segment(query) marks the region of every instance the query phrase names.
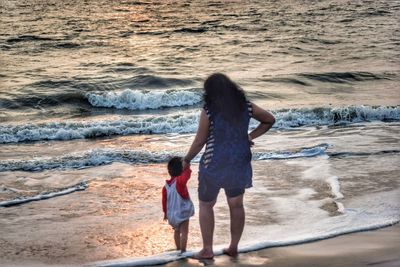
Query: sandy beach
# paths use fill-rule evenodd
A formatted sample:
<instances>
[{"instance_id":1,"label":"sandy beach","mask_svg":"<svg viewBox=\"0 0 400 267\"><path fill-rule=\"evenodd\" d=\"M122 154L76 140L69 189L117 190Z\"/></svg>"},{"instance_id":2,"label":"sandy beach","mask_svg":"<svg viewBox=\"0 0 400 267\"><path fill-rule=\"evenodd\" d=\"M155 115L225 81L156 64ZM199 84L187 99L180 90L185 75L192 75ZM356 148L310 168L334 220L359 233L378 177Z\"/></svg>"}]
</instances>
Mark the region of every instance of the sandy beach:
<instances>
[{"instance_id":1,"label":"sandy beach","mask_svg":"<svg viewBox=\"0 0 400 267\"><path fill-rule=\"evenodd\" d=\"M194 266L219 266L228 267L239 266L248 267L253 266L284 267L309 267L313 266L320 267L343 267L347 266L356 267L368 266L389 267L400 266L400 256L399 252L400 244L400 224L372 231L368 231L339 236L334 238L303 244L290 246L270 248L252 252L240 254L236 259L231 258L227 256L216 256L214 260L200 261L192 259L185 259L173 262L163 265L153 265L156 266L175 267ZM5 267L28 266L36 267L61 266L97 266L92 263L82 264L75 263L73 264L43 264L22 259L20 260L11 262L1 261L0 266ZM65 262L72 262L75 260L71 259Z\"/></svg>"},{"instance_id":2,"label":"sandy beach","mask_svg":"<svg viewBox=\"0 0 400 267\"><path fill-rule=\"evenodd\" d=\"M400 266L400 225L397 225L373 231L360 232L341 236L329 239L305 244L265 249L253 252L240 254L237 259L233 259L227 256L218 256L213 260L201 262L191 259L187 259L163 265L167 267L190 266L225 266L223 267L244 266L293 267L309 267L313 266L320 267L355 267L368 266L391 267Z\"/></svg>"}]
</instances>

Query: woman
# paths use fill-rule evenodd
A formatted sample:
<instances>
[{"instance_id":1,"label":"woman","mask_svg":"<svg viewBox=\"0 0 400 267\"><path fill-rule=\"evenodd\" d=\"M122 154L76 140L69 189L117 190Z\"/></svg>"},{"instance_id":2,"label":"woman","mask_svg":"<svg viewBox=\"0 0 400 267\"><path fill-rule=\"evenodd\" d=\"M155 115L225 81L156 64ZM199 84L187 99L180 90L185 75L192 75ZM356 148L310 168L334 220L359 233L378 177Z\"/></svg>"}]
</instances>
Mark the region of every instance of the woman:
<instances>
[{"instance_id":1,"label":"woman","mask_svg":"<svg viewBox=\"0 0 400 267\"><path fill-rule=\"evenodd\" d=\"M224 74L216 73L207 78L204 84L204 98L205 104L200 116L199 127L195 138L187 154L183 159L184 166L189 163L202 149L206 143L206 148L199 165L199 185L198 189L199 201L199 219L204 248L194 257L201 259L213 259L214 206L220 189L224 188L230 210L231 242L228 248L224 249L224 253L235 257L238 252L238 244L243 231L245 219L245 213L243 205L243 196L246 188L250 188L252 184L251 151L249 147L255 144L251 141L270 130L275 121L273 115L254 104L246 100L244 91ZM247 133L251 116L261 123L249 134Z\"/></svg>"}]
</instances>

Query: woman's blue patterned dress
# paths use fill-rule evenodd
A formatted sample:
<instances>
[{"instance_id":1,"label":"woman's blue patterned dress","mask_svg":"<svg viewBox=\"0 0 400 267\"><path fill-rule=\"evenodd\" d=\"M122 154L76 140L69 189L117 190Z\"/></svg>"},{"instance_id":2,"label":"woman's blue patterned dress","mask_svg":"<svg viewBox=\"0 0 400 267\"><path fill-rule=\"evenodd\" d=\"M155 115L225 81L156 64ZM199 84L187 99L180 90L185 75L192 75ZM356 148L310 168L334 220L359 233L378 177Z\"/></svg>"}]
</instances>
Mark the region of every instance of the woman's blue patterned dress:
<instances>
[{"instance_id":1,"label":"woman's blue patterned dress","mask_svg":"<svg viewBox=\"0 0 400 267\"><path fill-rule=\"evenodd\" d=\"M199 168L199 181L206 178L206 182L221 188L247 188L252 187L252 175L250 143L248 137L248 132L249 122L252 115L252 107L250 102L247 102L247 107L241 115L239 119L236 123L232 123L225 120L221 114L217 113L211 112L207 106L204 107L210 122L205 151L201 158Z\"/></svg>"}]
</instances>

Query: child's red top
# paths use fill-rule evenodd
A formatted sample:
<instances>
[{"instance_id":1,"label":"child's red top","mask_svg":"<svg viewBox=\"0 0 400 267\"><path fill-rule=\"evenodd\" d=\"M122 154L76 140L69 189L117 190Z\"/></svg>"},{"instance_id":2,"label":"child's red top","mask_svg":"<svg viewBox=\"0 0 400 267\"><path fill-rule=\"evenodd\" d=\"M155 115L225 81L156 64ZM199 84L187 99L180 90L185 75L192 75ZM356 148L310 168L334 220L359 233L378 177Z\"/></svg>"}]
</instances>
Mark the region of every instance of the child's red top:
<instances>
[{"instance_id":1,"label":"child's red top","mask_svg":"<svg viewBox=\"0 0 400 267\"><path fill-rule=\"evenodd\" d=\"M181 175L180 175L176 177L171 177L171 179L165 181L169 185L171 185L176 178L176 187L177 191L182 198L184 199L188 199L190 198L189 193L187 187L187 183L190 178L192 172L189 166L182 171ZM162 203L164 215L164 219L166 218L167 210L167 194L165 186L164 186L162 190Z\"/></svg>"}]
</instances>

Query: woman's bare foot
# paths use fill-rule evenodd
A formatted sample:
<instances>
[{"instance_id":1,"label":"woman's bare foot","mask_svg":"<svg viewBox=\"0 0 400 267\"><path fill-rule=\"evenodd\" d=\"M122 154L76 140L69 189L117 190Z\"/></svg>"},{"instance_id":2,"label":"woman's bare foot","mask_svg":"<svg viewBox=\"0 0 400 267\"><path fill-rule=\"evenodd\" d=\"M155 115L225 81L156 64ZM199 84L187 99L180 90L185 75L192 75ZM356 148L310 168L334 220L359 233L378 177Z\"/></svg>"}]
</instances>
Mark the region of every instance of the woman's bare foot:
<instances>
[{"instance_id":1,"label":"woman's bare foot","mask_svg":"<svg viewBox=\"0 0 400 267\"><path fill-rule=\"evenodd\" d=\"M212 251L205 249L203 249L194 255L193 256L194 259L202 260L207 259L213 259L214 255Z\"/></svg>"},{"instance_id":2,"label":"woman's bare foot","mask_svg":"<svg viewBox=\"0 0 400 267\"><path fill-rule=\"evenodd\" d=\"M236 257L238 256L238 252L237 249L227 248L225 249L223 249L223 254L225 254L231 257Z\"/></svg>"}]
</instances>

